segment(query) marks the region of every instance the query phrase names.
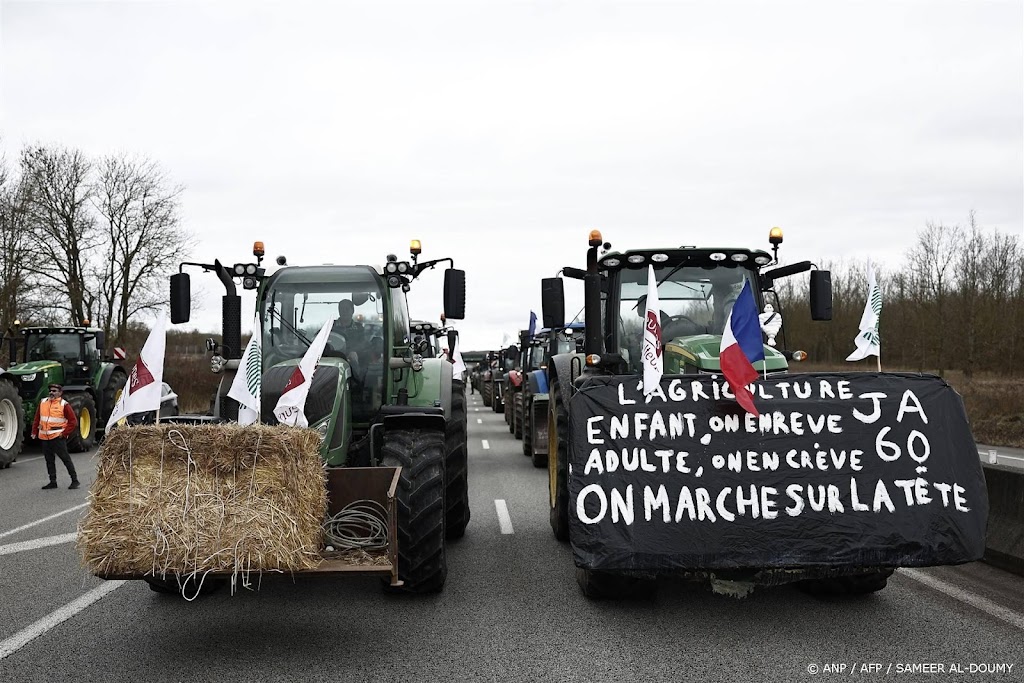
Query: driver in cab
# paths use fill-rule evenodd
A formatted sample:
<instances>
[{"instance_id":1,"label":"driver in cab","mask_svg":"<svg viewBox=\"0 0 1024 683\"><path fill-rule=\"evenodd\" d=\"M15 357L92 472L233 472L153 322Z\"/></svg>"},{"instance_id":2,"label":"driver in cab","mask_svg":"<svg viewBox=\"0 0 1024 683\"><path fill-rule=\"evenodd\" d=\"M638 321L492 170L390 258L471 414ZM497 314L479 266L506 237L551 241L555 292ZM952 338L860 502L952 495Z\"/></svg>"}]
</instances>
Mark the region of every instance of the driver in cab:
<instances>
[{"instance_id":1,"label":"driver in cab","mask_svg":"<svg viewBox=\"0 0 1024 683\"><path fill-rule=\"evenodd\" d=\"M358 374L359 358L358 348L365 342L365 330L362 324L354 319L354 303L348 299L342 299L338 304L338 317L333 324L328 342L334 352L346 358L352 367L353 372Z\"/></svg>"}]
</instances>

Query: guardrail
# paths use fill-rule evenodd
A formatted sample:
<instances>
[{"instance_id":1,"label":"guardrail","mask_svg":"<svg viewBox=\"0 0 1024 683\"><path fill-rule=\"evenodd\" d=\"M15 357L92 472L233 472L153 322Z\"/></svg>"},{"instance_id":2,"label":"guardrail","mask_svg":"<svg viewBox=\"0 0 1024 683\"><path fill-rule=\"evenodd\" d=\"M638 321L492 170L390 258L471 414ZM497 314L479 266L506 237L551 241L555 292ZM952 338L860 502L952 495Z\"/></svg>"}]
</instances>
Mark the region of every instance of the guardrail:
<instances>
[{"instance_id":1,"label":"guardrail","mask_svg":"<svg viewBox=\"0 0 1024 683\"><path fill-rule=\"evenodd\" d=\"M988 527L984 560L988 563L1020 575L1024 575L1024 467L999 463L998 457L992 458L997 464L986 463L987 453L983 458L983 465L989 501Z\"/></svg>"}]
</instances>

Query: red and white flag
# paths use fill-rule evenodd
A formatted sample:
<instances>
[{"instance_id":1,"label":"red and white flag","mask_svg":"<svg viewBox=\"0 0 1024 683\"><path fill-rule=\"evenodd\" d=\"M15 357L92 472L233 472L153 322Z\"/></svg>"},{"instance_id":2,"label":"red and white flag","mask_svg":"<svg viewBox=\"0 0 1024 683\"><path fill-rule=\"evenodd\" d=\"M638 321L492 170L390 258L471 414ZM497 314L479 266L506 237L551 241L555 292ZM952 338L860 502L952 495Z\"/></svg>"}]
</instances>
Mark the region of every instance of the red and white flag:
<instances>
[{"instance_id":1,"label":"red and white flag","mask_svg":"<svg viewBox=\"0 0 1024 683\"><path fill-rule=\"evenodd\" d=\"M308 427L308 422L304 413L304 406L315 370L326 346L333 324L333 319L328 319L307 350L285 387L283 392L274 409L274 414L279 423L293 426Z\"/></svg>"},{"instance_id":2,"label":"red and white flag","mask_svg":"<svg viewBox=\"0 0 1024 683\"><path fill-rule=\"evenodd\" d=\"M653 268L649 264L648 283L648 293L646 299L646 309L644 319L644 325L642 355L643 371L643 392L645 396L651 395L660 384L663 373L664 361L662 350L661 310L657 290L657 282Z\"/></svg>"},{"instance_id":3,"label":"red and white flag","mask_svg":"<svg viewBox=\"0 0 1024 683\"><path fill-rule=\"evenodd\" d=\"M151 411L159 412L162 389L162 380L166 341L166 317L162 312L150 333L132 370L107 423L113 425L129 415Z\"/></svg>"}]
</instances>

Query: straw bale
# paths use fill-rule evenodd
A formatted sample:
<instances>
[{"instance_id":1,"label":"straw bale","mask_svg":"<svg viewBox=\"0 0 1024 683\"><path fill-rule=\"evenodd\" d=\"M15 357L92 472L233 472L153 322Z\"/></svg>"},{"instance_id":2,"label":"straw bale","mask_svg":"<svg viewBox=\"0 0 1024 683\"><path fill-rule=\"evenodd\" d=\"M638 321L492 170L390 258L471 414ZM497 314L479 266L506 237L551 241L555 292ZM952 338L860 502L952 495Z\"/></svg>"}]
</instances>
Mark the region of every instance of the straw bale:
<instances>
[{"instance_id":1,"label":"straw bale","mask_svg":"<svg viewBox=\"0 0 1024 683\"><path fill-rule=\"evenodd\" d=\"M294 571L312 569L321 563L322 523L327 511L326 473L320 455L320 436L312 430L281 426L223 424L213 425L168 424L117 428L109 434L99 452L99 471L90 491L90 507L79 529L78 544L85 568L97 575L186 575L202 572L229 572Z\"/></svg>"}]
</instances>

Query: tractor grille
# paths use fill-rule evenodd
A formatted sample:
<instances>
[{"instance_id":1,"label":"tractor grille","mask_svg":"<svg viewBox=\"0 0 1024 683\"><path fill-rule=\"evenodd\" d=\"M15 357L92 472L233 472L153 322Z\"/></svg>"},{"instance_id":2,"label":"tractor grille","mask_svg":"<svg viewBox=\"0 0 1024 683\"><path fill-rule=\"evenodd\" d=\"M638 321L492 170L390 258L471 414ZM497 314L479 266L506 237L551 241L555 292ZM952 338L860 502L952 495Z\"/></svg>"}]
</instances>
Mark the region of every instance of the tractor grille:
<instances>
[{"instance_id":1,"label":"tractor grille","mask_svg":"<svg viewBox=\"0 0 1024 683\"><path fill-rule=\"evenodd\" d=\"M316 368L306 401L304 411L308 423L312 425L328 416L333 410L338 379L338 367L325 365ZM273 425L279 424L273 412L285 386L295 370L295 366L275 366L263 373L261 391L261 419L264 424Z\"/></svg>"}]
</instances>

